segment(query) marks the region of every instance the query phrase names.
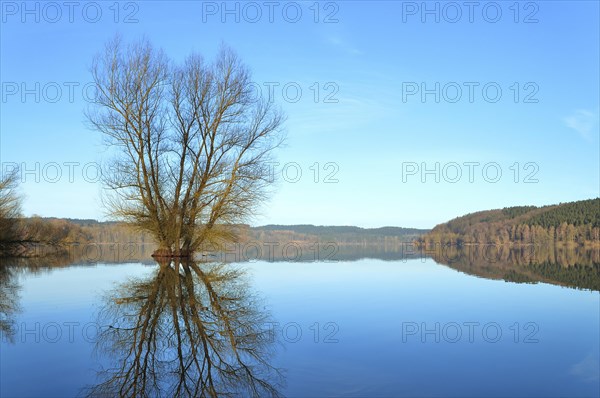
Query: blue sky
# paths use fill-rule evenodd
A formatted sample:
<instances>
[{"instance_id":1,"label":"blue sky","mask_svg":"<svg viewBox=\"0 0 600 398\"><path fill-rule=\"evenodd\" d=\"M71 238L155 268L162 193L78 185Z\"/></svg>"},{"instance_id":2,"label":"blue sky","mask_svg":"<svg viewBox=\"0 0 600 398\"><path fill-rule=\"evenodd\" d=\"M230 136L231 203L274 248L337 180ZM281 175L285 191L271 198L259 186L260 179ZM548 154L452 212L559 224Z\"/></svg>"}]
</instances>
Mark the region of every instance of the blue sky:
<instances>
[{"instance_id":1,"label":"blue sky","mask_svg":"<svg viewBox=\"0 0 600 398\"><path fill-rule=\"evenodd\" d=\"M144 35L178 61L194 50L211 59L222 41L235 49L254 72L253 79L265 97L273 86L273 98L287 114L287 144L277 152L279 180L273 196L251 223L381 226L390 225L428 228L459 215L485 209L517 205L542 205L600 196L599 91L599 6L597 1L475 2L471 10L468 2L341 1L337 2L194 2L190 1L98 2L1 2L0 75L1 86L0 155L3 173L15 163L30 171L23 176L24 214L61 217L104 218L94 166L104 160L100 134L86 128L83 112L88 105L84 88L90 81L89 68L93 55L118 32L127 40L136 40Z\"/></svg>"}]
</instances>

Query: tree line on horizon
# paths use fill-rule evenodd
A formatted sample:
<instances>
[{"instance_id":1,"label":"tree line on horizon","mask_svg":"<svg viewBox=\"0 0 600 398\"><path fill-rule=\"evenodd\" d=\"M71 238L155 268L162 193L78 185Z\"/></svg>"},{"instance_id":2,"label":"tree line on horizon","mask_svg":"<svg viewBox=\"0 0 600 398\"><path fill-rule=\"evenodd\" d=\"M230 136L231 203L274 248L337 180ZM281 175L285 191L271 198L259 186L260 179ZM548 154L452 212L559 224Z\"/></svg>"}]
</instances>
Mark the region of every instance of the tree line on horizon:
<instances>
[{"instance_id":1,"label":"tree line on horizon","mask_svg":"<svg viewBox=\"0 0 600 398\"><path fill-rule=\"evenodd\" d=\"M531 206L522 206L483 211L465 215L439 225L417 240L421 244L428 246L437 244L448 245L479 244L557 244L595 245L600 244L600 198L592 199L541 207Z\"/></svg>"},{"instance_id":2,"label":"tree line on horizon","mask_svg":"<svg viewBox=\"0 0 600 398\"><path fill-rule=\"evenodd\" d=\"M428 247L436 244L449 245L478 244L556 244L597 245L600 241L600 198L542 207L520 206L472 213L439 225L430 231L422 229L393 227L363 228L352 226L269 225L253 228L246 224L230 224L227 235L236 237L227 243L270 242L310 245L319 242L334 242L338 245L396 245L414 241ZM44 247L41 253L50 254L64 252L70 245L93 244L116 244L151 245L155 244L152 234L132 228L125 223L90 220L33 217L25 218L20 216L20 198L16 190L17 174L11 174L0 180L0 256L34 256L39 252L33 249Z\"/></svg>"},{"instance_id":3,"label":"tree line on horizon","mask_svg":"<svg viewBox=\"0 0 600 398\"><path fill-rule=\"evenodd\" d=\"M0 225L10 225L11 229L2 229L3 233L0 237L0 257L16 256L37 257L49 254L60 254L70 251L79 252L85 249L76 249L82 245L112 245L116 247L108 250L121 250L129 256L139 252L140 246L153 247L157 245L151 234L134 228L125 223L109 221L101 222L91 219L69 219L35 216L26 218L18 216L9 219L0 217ZM223 243L223 245L256 243L268 245L275 242L280 245L291 244L306 246L321 242L333 242L339 246L398 246L404 243L412 242L429 230L396 227L364 228L349 226L278 225L270 225L255 227L246 224L228 225L235 239Z\"/></svg>"}]
</instances>

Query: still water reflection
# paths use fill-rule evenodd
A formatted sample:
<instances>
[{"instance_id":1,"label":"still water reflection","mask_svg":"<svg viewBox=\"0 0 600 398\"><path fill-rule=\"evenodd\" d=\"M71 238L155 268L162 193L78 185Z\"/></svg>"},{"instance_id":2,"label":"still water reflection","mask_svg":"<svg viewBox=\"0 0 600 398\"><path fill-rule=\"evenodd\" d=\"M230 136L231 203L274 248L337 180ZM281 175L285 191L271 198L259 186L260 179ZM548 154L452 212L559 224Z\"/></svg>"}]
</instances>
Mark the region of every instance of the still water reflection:
<instances>
[{"instance_id":1,"label":"still water reflection","mask_svg":"<svg viewBox=\"0 0 600 398\"><path fill-rule=\"evenodd\" d=\"M283 261L277 258L243 263L197 262L72 263L62 259L2 260L0 266L0 396L17 396L331 396L599 396L600 264L597 250L472 248L420 251L412 247L388 248L339 248L337 261Z\"/></svg>"},{"instance_id":2,"label":"still water reflection","mask_svg":"<svg viewBox=\"0 0 600 398\"><path fill-rule=\"evenodd\" d=\"M129 281L108 292L103 301L97 323L103 326L97 337L96 350L114 364L101 372L99 384L89 389L89 396L155 397L160 396L277 396L279 372L268 363L273 350L273 334L263 326L272 322L258 299L248 288L242 271L229 265L187 262L163 261L150 276Z\"/></svg>"},{"instance_id":3,"label":"still water reflection","mask_svg":"<svg viewBox=\"0 0 600 398\"><path fill-rule=\"evenodd\" d=\"M557 246L526 246L514 248L505 246L487 245L476 245L459 248L449 246L425 249L423 253L429 253L436 262L446 265L462 272L490 279L502 279L509 282L522 283L535 283L542 282L582 289L600 291L600 248L585 248Z\"/></svg>"}]
</instances>

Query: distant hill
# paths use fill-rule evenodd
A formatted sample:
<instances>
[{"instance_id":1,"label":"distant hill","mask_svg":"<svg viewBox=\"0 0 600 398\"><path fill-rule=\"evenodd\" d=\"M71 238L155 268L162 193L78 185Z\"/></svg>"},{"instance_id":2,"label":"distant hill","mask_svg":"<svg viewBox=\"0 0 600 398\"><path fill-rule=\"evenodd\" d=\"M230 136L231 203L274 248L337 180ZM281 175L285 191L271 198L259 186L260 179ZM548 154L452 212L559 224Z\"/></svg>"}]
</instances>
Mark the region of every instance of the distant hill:
<instances>
[{"instance_id":1,"label":"distant hill","mask_svg":"<svg viewBox=\"0 0 600 398\"><path fill-rule=\"evenodd\" d=\"M363 228L355 226L318 226L307 224L309 225L268 225L256 227L251 227L252 230L261 231L290 231L301 234L320 236L354 235L359 236L390 236L399 237L421 235L430 231L427 229L423 229L396 227Z\"/></svg>"},{"instance_id":2,"label":"distant hill","mask_svg":"<svg viewBox=\"0 0 600 398\"><path fill-rule=\"evenodd\" d=\"M40 217L40 219L45 220L63 220L71 223L76 225L83 226L106 225L117 225L121 223L114 221L99 221L95 219L88 219L68 218L46 217Z\"/></svg>"},{"instance_id":3,"label":"distant hill","mask_svg":"<svg viewBox=\"0 0 600 398\"><path fill-rule=\"evenodd\" d=\"M245 224L231 225L238 237L238 243L258 242L269 243L293 243L303 245L308 245L319 242L334 242L338 245L396 245L405 242L412 242L430 230L423 229L395 227L365 228L353 226L278 225L268 225L257 227L251 227ZM60 246L74 244L119 244L126 245L125 250L130 250L131 244L138 245L153 245L153 238L148 234L137 230L119 222L102 222L92 219L66 219L51 217L34 217L19 219L26 232L26 241L33 243L49 243Z\"/></svg>"},{"instance_id":4,"label":"distant hill","mask_svg":"<svg viewBox=\"0 0 600 398\"><path fill-rule=\"evenodd\" d=\"M364 228L353 226L326 226L304 225L266 225L257 227L245 227L240 229L241 241L274 242L305 244L311 244L317 242L335 242L337 246L350 245L397 245L407 242L413 242L429 231L425 229L394 227Z\"/></svg>"},{"instance_id":5,"label":"distant hill","mask_svg":"<svg viewBox=\"0 0 600 398\"><path fill-rule=\"evenodd\" d=\"M465 215L436 226L430 232L419 239L421 243L464 244L505 244L509 243L522 244L544 244L552 242L557 242L583 244L600 244L600 198L592 199L540 207L532 206L522 206L483 211Z\"/></svg>"}]
</instances>

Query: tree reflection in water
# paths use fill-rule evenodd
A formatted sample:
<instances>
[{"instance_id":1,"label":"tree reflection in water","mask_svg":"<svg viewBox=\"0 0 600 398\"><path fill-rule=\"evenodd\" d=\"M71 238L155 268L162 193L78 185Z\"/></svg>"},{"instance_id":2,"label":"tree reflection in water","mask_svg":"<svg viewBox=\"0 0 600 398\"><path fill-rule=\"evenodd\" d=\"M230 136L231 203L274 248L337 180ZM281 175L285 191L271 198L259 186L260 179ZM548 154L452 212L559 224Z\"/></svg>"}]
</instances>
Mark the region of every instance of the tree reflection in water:
<instances>
[{"instance_id":1,"label":"tree reflection in water","mask_svg":"<svg viewBox=\"0 0 600 398\"><path fill-rule=\"evenodd\" d=\"M16 334L15 316L20 311L19 298L19 294L20 286L17 281L17 277L15 272L15 268L8 266L0 259L0 339L3 341L14 342L15 332Z\"/></svg>"},{"instance_id":2,"label":"tree reflection in water","mask_svg":"<svg viewBox=\"0 0 600 398\"><path fill-rule=\"evenodd\" d=\"M125 282L108 295L99 314L99 324L103 326L98 336L96 351L99 356L108 356L114 366L99 372L100 383L86 390L88 396L152 397L161 396L191 396L195 397L234 396L279 396L278 389L284 381L280 372L269 363L275 347L274 335L268 326L272 324L268 313L264 311L259 299L250 293L244 273L230 265L189 262L181 263L177 260L159 262L157 271L149 278Z\"/></svg>"}]
</instances>

